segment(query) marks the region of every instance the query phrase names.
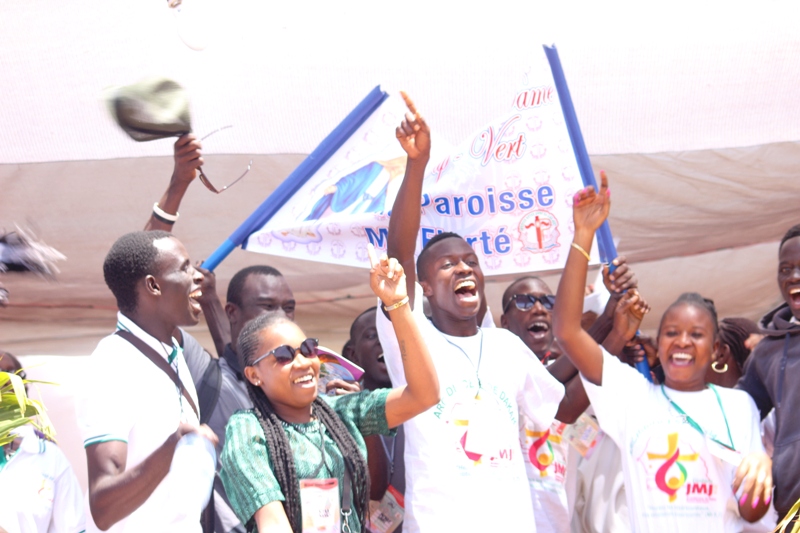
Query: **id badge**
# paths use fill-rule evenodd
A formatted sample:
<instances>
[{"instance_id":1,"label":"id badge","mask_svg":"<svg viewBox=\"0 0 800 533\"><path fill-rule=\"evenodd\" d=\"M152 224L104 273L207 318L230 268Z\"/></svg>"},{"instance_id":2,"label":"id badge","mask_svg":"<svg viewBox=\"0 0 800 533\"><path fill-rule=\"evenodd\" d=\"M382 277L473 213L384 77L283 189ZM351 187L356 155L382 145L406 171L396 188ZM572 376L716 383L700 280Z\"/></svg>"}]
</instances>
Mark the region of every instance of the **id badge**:
<instances>
[{"instance_id":1,"label":"id badge","mask_svg":"<svg viewBox=\"0 0 800 533\"><path fill-rule=\"evenodd\" d=\"M738 468L738 467L743 459L743 454L729 447L719 443L706 436L706 442L710 453L724 462Z\"/></svg>"},{"instance_id":2,"label":"id badge","mask_svg":"<svg viewBox=\"0 0 800 533\"><path fill-rule=\"evenodd\" d=\"M471 409L469 413L469 420L467 434L464 449L466 452L481 455L493 454L497 452L498 448L498 444L497 439L499 430L496 422L500 415L493 400L482 399L479 392L472 403Z\"/></svg>"},{"instance_id":3,"label":"id badge","mask_svg":"<svg viewBox=\"0 0 800 533\"><path fill-rule=\"evenodd\" d=\"M391 533L395 531L404 518L404 497L390 484L381 501L370 501L370 515L367 524L367 530L371 533Z\"/></svg>"},{"instance_id":4,"label":"id badge","mask_svg":"<svg viewBox=\"0 0 800 533\"><path fill-rule=\"evenodd\" d=\"M302 516L302 533L340 533L340 508L338 484L338 479L334 478L327 479L303 479L299 481Z\"/></svg>"},{"instance_id":5,"label":"id badge","mask_svg":"<svg viewBox=\"0 0 800 533\"><path fill-rule=\"evenodd\" d=\"M591 455L599 442L603 438L604 434L595 419L583 412L574 424L568 425L564 431L563 436L571 446L575 448L583 457L588 459Z\"/></svg>"}]
</instances>

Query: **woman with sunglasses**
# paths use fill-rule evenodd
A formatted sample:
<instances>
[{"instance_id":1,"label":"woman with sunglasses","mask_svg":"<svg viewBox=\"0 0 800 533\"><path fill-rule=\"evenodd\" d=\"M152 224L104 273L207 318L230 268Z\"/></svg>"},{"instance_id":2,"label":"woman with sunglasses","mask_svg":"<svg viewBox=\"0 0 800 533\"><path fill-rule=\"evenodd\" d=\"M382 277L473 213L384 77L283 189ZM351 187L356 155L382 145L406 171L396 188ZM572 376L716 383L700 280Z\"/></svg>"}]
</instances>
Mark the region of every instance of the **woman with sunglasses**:
<instances>
[{"instance_id":1,"label":"woman with sunglasses","mask_svg":"<svg viewBox=\"0 0 800 533\"><path fill-rule=\"evenodd\" d=\"M610 205L607 177L601 172L601 188L597 193L591 186L576 193L573 204L574 238L559 286L554 319L554 333L564 352L580 371L585 388L602 429L620 447L631 530L639 532L662 531L691 532L742 532L745 520L754 523L766 513L772 493L771 463L761 444L758 413L752 398L740 391L707 386L705 376L719 343L716 312L696 293L684 294L666 310L660 322L657 339L658 355L665 372L665 384L655 386L636 371L604 351L580 326L581 313L588 258L595 232L607 218Z\"/></svg>"},{"instance_id":2,"label":"woman with sunglasses","mask_svg":"<svg viewBox=\"0 0 800 533\"><path fill-rule=\"evenodd\" d=\"M247 324L239 336L239 352L246 367L244 371L254 409L235 413L227 426L225 447L221 455L222 479L235 511L249 531L299 533L312 526L315 531L366 531L364 523L369 501L369 480L364 437L373 434L391 434L392 429L439 402L439 384L432 361L411 314L403 269L394 259L383 258L378 262L371 251L370 285L390 317L406 362L406 386L393 389L381 389L334 397L319 397L317 391L319 364L316 339L309 339L296 324L283 317L272 315L259 317Z\"/></svg>"}]
</instances>

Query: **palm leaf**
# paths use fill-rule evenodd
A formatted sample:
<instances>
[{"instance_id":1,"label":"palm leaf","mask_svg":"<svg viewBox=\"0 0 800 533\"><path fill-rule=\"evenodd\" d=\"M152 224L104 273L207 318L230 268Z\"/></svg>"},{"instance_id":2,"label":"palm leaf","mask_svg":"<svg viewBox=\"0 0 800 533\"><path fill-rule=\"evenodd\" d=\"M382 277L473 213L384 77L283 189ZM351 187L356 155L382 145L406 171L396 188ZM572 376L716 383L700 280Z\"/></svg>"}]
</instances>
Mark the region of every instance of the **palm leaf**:
<instances>
[{"instance_id":1,"label":"palm leaf","mask_svg":"<svg viewBox=\"0 0 800 533\"><path fill-rule=\"evenodd\" d=\"M25 388L25 383L31 383L31 380L24 380L15 373L0 372L0 447L10 443L14 438L11 432L23 425L30 424L40 430L48 437L52 439L55 432L44 407L42 403L27 396Z\"/></svg>"}]
</instances>

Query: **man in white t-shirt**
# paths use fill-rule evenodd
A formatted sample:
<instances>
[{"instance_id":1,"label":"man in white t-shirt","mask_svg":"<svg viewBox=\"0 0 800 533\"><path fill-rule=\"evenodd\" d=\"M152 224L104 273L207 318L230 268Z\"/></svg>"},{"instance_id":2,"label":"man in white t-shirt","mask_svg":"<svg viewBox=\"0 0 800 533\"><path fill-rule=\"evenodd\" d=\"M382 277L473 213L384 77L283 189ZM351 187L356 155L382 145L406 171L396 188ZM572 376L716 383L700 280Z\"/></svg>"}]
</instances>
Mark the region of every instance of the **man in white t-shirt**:
<instances>
[{"instance_id":1,"label":"man in white t-shirt","mask_svg":"<svg viewBox=\"0 0 800 533\"><path fill-rule=\"evenodd\" d=\"M170 469L177 442L186 434L195 432L215 443L217 439L208 426L199 424L196 393L180 346L172 336L176 327L197 324L201 310L197 301L202 274L195 270L183 245L168 233L160 231L130 233L116 240L103 264L105 280L115 297L119 308L117 332L101 340L91 357L90 373L76 404L77 417L86 450L89 481L87 531L137 532L141 531L200 532L200 510L180 502L197 489L196 481L184 479Z\"/></svg>"},{"instance_id":2,"label":"man in white t-shirt","mask_svg":"<svg viewBox=\"0 0 800 533\"><path fill-rule=\"evenodd\" d=\"M569 400L569 409L560 409L557 420L548 426L541 426L521 415L520 440L529 482L538 533L569 533L571 519L569 498L574 498L574 491L570 495L567 483L569 475L576 476L577 453L571 453L564 435L567 425L573 423L590 404L584 390L577 370L568 358L562 357L552 331L552 312L556 299L548 285L538 277L524 276L511 283L503 293L501 325L519 337L555 378L565 386ZM608 341L610 350L619 351L624 345L619 335L609 335L613 324L614 311L623 292L636 287L638 282L634 274L628 267L624 258L619 258L613 281L606 276L604 281L613 295L603 311L588 328L589 334L599 342Z\"/></svg>"},{"instance_id":3,"label":"man in white t-shirt","mask_svg":"<svg viewBox=\"0 0 800 533\"><path fill-rule=\"evenodd\" d=\"M466 241L454 233L440 234L429 241L415 263L414 255L419 225L422 180L430 152L429 130L409 99L405 99L412 113L397 130L398 139L408 155L406 174L395 201L389 226L388 255L398 259L405 269L413 312L436 366L442 398L437 406L405 423L406 509L404 532L536 531L518 436L519 413L548 426L552 422L564 395L564 387L553 378L517 337L504 329L478 327L478 314L483 307L483 275L474 250ZM403 383L403 362L390 324L384 313L377 313L377 328L392 383L397 386ZM421 295L429 299L431 319L424 317Z\"/></svg>"}]
</instances>

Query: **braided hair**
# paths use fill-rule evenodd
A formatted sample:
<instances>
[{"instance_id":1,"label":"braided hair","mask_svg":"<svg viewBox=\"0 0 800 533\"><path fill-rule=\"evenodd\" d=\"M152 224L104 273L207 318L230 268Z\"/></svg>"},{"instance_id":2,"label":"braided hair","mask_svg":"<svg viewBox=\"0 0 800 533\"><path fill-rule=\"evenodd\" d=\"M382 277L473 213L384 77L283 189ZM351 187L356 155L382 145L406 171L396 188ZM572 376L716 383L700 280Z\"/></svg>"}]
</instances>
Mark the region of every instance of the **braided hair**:
<instances>
[{"instance_id":1,"label":"braided hair","mask_svg":"<svg viewBox=\"0 0 800 533\"><path fill-rule=\"evenodd\" d=\"M247 391L253 403L255 414L264 432L266 445L276 479L284 496L283 506L294 533L302 533L299 485L292 450L281 420L276 414L270 401L262 389L247 381ZM369 501L369 474L366 460L354 439L340 418L327 402L318 397L311 404L312 413L316 416L338 448L341 454L352 481L353 507L360 519L362 532L366 532L366 519ZM282 315L271 314L258 316L246 324L239 336L238 343L239 353L244 364L248 365L259 356L258 349L260 342L259 334L263 330L280 323L292 321ZM251 519L247 526L249 531L255 531L255 520Z\"/></svg>"},{"instance_id":2,"label":"braided hair","mask_svg":"<svg viewBox=\"0 0 800 533\"><path fill-rule=\"evenodd\" d=\"M743 318L724 318L720 323L720 330L719 332L720 342L729 346L731 355L741 371L751 351L751 350L745 346L745 342L751 334L759 331L758 327L753 321Z\"/></svg>"},{"instance_id":3,"label":"braided hair","mask_svg":"<svg viewBox=\"0 0 800 533\"><path fill-rule=\"evenodd\" d=\"M688 292L680 295L677 300L668 307L661 319L662 323L667 313L674 308L683 305L691 305L704 310L708 313L711 319L713 328L713 339L716 340L719 334L718 315L713 300L705 298L698 293L692 292ZM659 325L659 334L660 336L661 325Z\"/></svg>"}]
</instances>

